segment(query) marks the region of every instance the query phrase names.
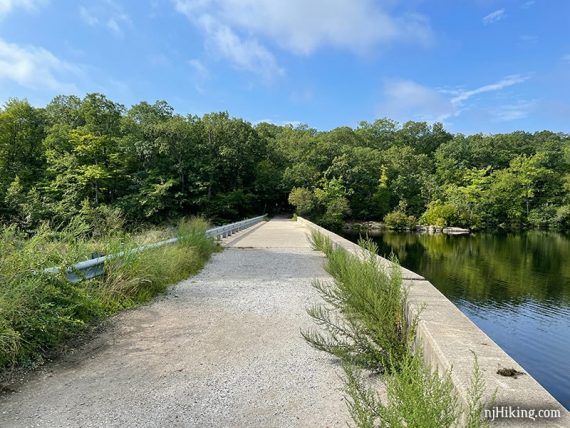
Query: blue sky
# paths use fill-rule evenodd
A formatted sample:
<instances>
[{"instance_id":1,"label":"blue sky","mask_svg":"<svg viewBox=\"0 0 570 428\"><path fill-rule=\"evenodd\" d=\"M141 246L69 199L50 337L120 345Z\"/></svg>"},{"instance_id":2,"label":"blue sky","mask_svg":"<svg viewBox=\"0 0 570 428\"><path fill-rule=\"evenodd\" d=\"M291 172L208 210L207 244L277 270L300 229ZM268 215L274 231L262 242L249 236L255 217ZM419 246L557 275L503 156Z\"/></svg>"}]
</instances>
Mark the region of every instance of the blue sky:
<instances>
[{"instance_id":1,"label":"blue sky","mask_svg":"<svg viewBox=\"0 0 570 428\"><path fill-rule=\"evenodd\" d=\"M570 132L570 2L566 0L290 0L286 1L270 0L0 0L0 102L12 97L26 98L35 105L45 105L54 95L100 92L128 107L136 102L166 99L180 114L200 114L222 110L255 123L264 120L279 124L303 122L321 131L386 116L399 121L413 120L442 121L449 130L466 133L550 130Z\"/></svg>"}]
</instances>

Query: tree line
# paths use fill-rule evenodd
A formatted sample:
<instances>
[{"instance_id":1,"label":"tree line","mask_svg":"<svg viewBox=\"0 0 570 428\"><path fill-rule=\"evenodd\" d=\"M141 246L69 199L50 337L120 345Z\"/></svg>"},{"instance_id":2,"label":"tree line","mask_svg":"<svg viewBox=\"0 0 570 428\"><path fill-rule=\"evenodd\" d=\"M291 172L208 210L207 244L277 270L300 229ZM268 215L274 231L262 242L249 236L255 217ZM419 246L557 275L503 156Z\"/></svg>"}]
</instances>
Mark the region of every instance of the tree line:
<instances>
[{"instance_id":1,"label":"tree line","mask_svg":"<svg viewBox=\"0 0 570 428\"><path fill-rule=\"evenodd\" d=\"M32 231L46 221L59 228L78 218L93 226L120 214L129 225L160 222L190 214L203 214L216 222L236 220L253 215L293 210L332 228L349 219L382 220L395 229L421 224L465 226L479 229L570 228L570 135L546 131L487 135L450 134L440 123L408 122L401 124L388 119L360 123L356 128L342 127L322 132L305 126L280 126L268 123L253 124L224 112L182 116L164 101L142 102L128 109L100 94L89 94L84 97L56 96L45 108L34 107L25 100L10 99L0 110L0 221Z\"/></svg>"}]
</instances>

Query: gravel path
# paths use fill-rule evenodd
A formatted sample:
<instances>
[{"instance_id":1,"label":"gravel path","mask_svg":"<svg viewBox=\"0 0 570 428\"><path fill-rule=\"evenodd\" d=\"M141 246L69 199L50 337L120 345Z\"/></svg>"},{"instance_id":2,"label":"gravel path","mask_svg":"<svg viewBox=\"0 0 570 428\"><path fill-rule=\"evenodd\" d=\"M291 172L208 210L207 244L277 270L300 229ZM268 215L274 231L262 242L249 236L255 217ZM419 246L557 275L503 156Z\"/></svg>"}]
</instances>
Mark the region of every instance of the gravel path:
<instances>
[{"instance_id":1,"label":"gravel path","mask_svg":"<svg viewBox=\"0 0 570 428\"><path fill-rule=\"evenodd\" d=\"M217 427L323 427L346 426L348 416L342 396L341 370L330 357L309 347L300 336L300 329L314 326L304 310L319 299L310 285L312 278L327 276L322 268L323 257L309 248L304 227L288 220L272 220L225 239L226 250L216 254L200 274L179 284L151 304L115 317L107 330L79 350L33 376L13 393L0 398L0 427L44 426L49 427L109 427L159 427L182 426Z\"/></svg>"}]
</instances>

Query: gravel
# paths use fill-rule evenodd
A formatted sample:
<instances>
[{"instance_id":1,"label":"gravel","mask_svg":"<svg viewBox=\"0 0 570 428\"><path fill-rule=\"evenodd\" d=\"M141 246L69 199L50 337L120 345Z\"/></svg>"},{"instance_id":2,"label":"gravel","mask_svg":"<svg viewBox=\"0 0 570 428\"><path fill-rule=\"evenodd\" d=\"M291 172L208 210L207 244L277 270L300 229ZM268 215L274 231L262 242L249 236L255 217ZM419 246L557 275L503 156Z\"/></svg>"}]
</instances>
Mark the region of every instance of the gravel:
<instances>
[{"instance_id":1,"label":"gravel","mask_svg":"<svg viewBox=\"0 0 570 428\"><path fill-rule=\"evenodd\" d=\"M0 427L46 426L53 427L81 426L159 427L168 426L231 427L326 427L345 426L349 418L343 399L341 369L334 359L309 347L300 335L300 330L314 327L305 309L320 300L310 283L315 277L328 277L322 268L323 256L308 247L303 228L294 223L282 220L265 223L226 240L227 248L214 256L200 274L179 284L149 305L115 316L107 329L75 353L66 356L13 388L18 391L0 398Z\"/></svg>"}]
</instances>

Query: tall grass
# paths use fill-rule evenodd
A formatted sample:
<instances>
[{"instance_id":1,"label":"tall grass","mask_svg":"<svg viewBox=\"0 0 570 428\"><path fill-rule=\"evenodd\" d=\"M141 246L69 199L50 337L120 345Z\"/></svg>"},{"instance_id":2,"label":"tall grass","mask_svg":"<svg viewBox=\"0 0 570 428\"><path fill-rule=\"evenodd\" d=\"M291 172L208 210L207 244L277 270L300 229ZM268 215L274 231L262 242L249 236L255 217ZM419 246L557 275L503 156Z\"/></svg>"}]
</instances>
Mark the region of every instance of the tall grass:
<instances>
[{"instance_id":1,"label":"tall grass","mask_svg":"<svg viewBox=\"0 0 570 428\"><path fill-rule=\"evenodd\" d=\"M132 249L151 239L162 239L173 232L169 229L156 230L134 236L120 231L96 240L90 239L82 223L72 224L61 231L55 231L44 225L30 239L14 227L6 227L0 230L0 368L18 365L27 365L39 362L55 348L93 322L113 314L122 309L131 307L147 301L168 286L197 272L205 263L215 248L215 243L204 235L208 225L200 218L181 221L175 229L179 239L177 244L144 251L127 253L125 257L115 259L105 264L105 275L76 284L69 283L63 274L46 274L43 269L54 266L68 267L77 262L89 258L93 253L110 254Z\"/></svg>"},{"instance_id":2,"label":"tall grass","mask_svg":"<svg viewBox=\"0 0 570 428\"><path fill-rule=\"evenodd\" d=\"M344 368L348 408L355 424L360 427L421 427L432 428L459 426L479 427L484 425L481 414L484 385L476 362L471 387L468 408L464 409L454 393L450 372L439 374L426 366L421 351L414 346L418 316L406 318L407 292L403 285L399 268L395 262L390 270L385 270L378 264L375 244L361 240L362 254L358 257L341 248L334 248L330 239L315 231L311 236L312 246L327 256L326 268L333 278L332 282L314 281L314 285L326 303L309 308L308 313L322 329L301 332L306 340L314 347L339 357ZM374 376L381 373L387 396L381 399L372 387L369 376L364 376L365 371Z\"/></svg>"}]
</instances>

